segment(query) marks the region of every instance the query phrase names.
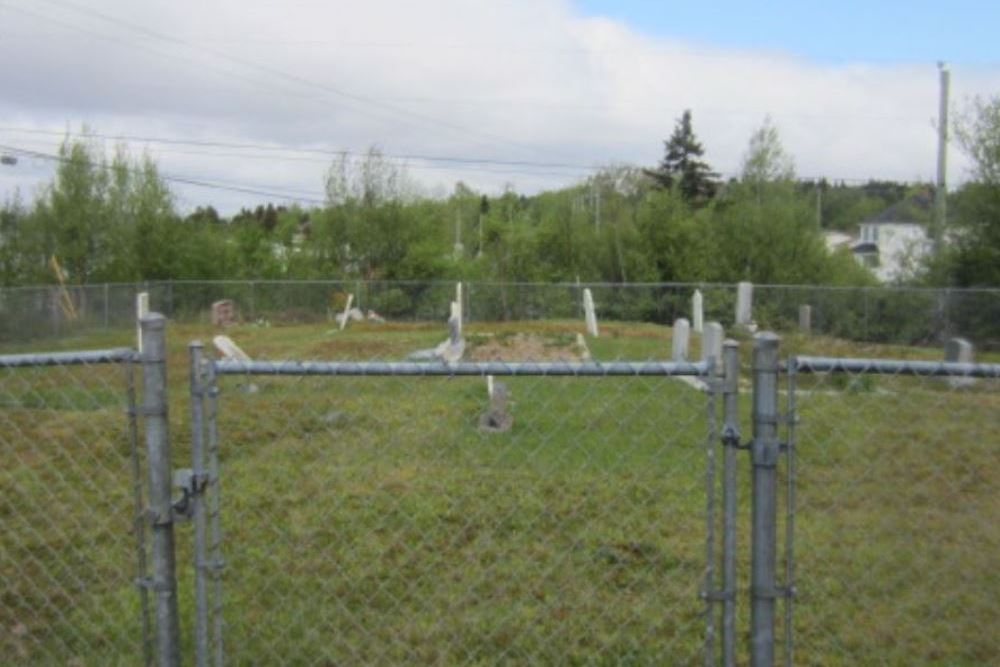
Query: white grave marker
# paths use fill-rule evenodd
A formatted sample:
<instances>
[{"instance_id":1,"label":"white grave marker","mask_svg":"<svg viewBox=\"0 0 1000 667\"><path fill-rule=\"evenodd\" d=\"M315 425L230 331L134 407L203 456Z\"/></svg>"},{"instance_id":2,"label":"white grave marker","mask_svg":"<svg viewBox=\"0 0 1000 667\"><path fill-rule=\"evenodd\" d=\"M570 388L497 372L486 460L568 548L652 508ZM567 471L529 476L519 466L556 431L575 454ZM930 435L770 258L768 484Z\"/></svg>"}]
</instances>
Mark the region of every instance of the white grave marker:
<instances>
[{"instance_id":1,"label":"white grave marker","mask_svg":"<svg viewBox=\"0 0 1000 667\"><path fill-rule=\"evenodd\" d=\"M956 337L948 340L945 346L945 361L955 363L973 363L973 346L971 342L966 339ZM949 377L949 385L954 388L966 387L974 384L976 379L967 377Z\"/></svg>"},{"instance_id":2,"label":"white grave marker","mask_svg":"<svg viewBox=\"0 0 1000 667\"><path fill-rule=\"evenodd\" d=\"M463 303L464 305L463 296L463 286L461 282L457 282L456 285L456 296L455 301L457 304L457 315L460 323L463 322Z\"/></svg>"},{"instance_id":3,"label":"white grave marker","mask_svg":"<svg viewBox=\"0 0 1000 667\"><path fill-rule=\"evenodd\" d=\"M714 358L715 362L715 369L717 374L721 374L722 368L722 349L724 337L724 330L721 324L717 322L711 321L705 324L701 340L701 359L704 363L710 358Z\"/></svg>"},{"instance_id":4,"label":"white grave marker","mask_svg":"<svg viewBox=\"0 0 1000 667\"><path fill-rule=\"evenodd\" d=\"M220 353L229 360L251 362L251 358L233 341L228 336L222 335L218 335L213 338L213 344Z\"/></svg>"},{"instance_id":5,"label":"white grave marker","mask_svg":"<svg viewBox=\"0 0 1000 667\"><path fill-rule=\"evenodd\" d=\"M799 324L799 328L803 333L811 333L811 305L804 304L799 306L798 318Z\"/></svg>"},{"instance_id":6,"label":"white grave marker","mask_svg":"<svg viewBox=\"0 0 1000 667\"><path fill-rule=\"evenodd\" d=\"M703 317L703 296L700 290L696 289L692 297L692 323L694 332L701 334L703 331L704 322Z\"/></svg>"},{"instance_id":7,"label":"white grave marker","mask_svg":"<svg viewBox=\"0 0 1000 667\"><path fill-rule=\"evenodd\" d=\"M342 331L346 326L346 324L350 316L351 308L354 296L353 294L349 294L344 310L339 322L339 327Z\"/></svg>"},{"instance_id":8,"label":"white grave marker","mask_svg":"<svg viewBox=\"0 0 1000 667\"><path fill-rule=\"evenodd\" d=\"M456 323L459 337L461 337L462 331L461 303L457 301L453 301L450 305L449 325L453 319Z\"/></svg>"},{"instance_id":9,"label":"white grave marker","mask_svg":"<svg viewBox=\"0 0 1000 667\"><path fill-rule=\"evenodd\" d=\"M594 303L590 288L585 288L583 292L583 296L585 315L586 326L588 335L598 338L599 334Z\"/></svg>"},{"instance_id":10,"label":"white grave marker","mask_svg":"<svg viewBox=\"0 0 1000 667\"><path fill-rule=\"evenodd\" d=\"M748 327L752 326L752 297L753 287L752 283L743 281L738 283L737 289L736 318L735 322L737 326Z\"/></svg>"},{"instance_id":11,"label":"white grave marker","mask_svg":"<svg viewBox=\"0 0 1000 667\"><path fill-rule=\"evenodd\" d=\"M143 350L140 321L149 315L149 296L147 292L139 292L136 297L136 305L137 349L140 354Z\"/></svg>"},{"instance_id":12,"label":"white grave marker","mask_svg":"<svg viewBox=\"0 0 1000 667\"><path fill-rule=\"evenodd\" d=\"M690 329L690 322L685 318L680 318L674 322L672 338L672 359L676 362L686 361L688 356Z\"/></svg>"}]
</instances>

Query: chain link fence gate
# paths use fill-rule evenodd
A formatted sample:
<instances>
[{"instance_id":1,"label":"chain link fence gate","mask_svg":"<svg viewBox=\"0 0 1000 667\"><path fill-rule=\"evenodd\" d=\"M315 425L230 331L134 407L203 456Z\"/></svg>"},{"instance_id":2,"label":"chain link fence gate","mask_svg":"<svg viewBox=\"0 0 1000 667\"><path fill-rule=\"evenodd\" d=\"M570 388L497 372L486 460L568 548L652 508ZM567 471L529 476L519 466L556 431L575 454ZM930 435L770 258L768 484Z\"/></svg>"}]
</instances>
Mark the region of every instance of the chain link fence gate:
<instances>
[{"instance_id":1,"label":"chain link fence gate","mask_svg":"<svg viewBox=\"0 0 1000 667\"><path fill-rule=\"evenodd\" d=\"M204 386L195 388L195 403L209 401L203 414L210 451L218 452L220 469L207 475L225 487L225 659L234 663L407 664L568 663L681 664L704 662L712 644L706 641L706 559L706 469L711 490L713 467L706 468L706 452L715 448L715 397L708 363L580 363L240 362L224 360L204 363Z\"/></svg>"},{"instance_id":2,"label":"chain link fence gate","mask_svg":"<svg viewBox=\"0 0 1000 667\"><path fill-rule=\"evenodd\" d=\"M0 517L0 660L5 664L60 665L152 664L152 625L146 575L147 553L144 528L143 455L138 445L134 351L125 349L0 355Z\"/></svg>"},{"instance_id":3,"label":"chain link fence gate","mask_svg":"<svg viewBox=\"0 0 1000 667\"><path fill-rule=\"evenodd\" d=\"M1000 364L942 363L925 361L798 357L787 361L788 465L782 470L785 504L775 529L786 538L779 568L786 589L794 592L794 618L790 598L785 608L783 662L822 665L863 664L923 664L972 665L1000 663L1000 645L995 628L1000 612L1000 581L996 569L1000 550L1000 495L997 488L997 471L1000 466Z\"/></svg>"}]
</instances>

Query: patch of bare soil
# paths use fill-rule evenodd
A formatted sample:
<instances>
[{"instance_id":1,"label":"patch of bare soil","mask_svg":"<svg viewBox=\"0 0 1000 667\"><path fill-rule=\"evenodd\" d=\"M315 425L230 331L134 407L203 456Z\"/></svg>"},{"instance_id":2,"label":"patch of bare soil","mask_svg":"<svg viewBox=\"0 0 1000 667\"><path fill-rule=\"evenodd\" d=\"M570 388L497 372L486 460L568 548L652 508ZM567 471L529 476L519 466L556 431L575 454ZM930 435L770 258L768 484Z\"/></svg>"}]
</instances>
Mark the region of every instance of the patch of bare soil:
<instances>
[{"instance_id":1,"label":"patch of bare soil","mask_svg":"<svg viewBox=\"0 0 1000 667\"><path fill-rule=\"evenodd\" d=\"M467 349L465 359L471 361L552 361L575 362L583 361L583 351L576 343L574 338L567 336L548 338L530 334L518 333L512 336L485 337L477 336L467 342L471 349Z\"/></svg>"}]
</instances>

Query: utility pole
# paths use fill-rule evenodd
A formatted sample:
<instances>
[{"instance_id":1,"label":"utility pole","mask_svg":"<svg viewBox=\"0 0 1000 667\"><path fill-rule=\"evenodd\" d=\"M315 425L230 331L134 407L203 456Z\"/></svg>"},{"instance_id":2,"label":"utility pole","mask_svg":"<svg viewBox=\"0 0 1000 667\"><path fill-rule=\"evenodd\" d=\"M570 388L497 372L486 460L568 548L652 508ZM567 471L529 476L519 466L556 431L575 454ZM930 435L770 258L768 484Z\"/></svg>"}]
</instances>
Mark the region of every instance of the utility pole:
<instances>
[{"instance_id":1,"label":"utility pole","mask_svg":"<svg viewBox=\"0 0 1000 667\"><path fill-rule=\"evenodd\" d=\"M931 231L931 238L935 255L939 250L946 223L947 213L947 186L946 179L947 157L948 127L948 106L950 82L950 72L944 62L938 62L940 77L938 135L937 176L934 209L933 225Z\"/></svg>"}]
</instances>

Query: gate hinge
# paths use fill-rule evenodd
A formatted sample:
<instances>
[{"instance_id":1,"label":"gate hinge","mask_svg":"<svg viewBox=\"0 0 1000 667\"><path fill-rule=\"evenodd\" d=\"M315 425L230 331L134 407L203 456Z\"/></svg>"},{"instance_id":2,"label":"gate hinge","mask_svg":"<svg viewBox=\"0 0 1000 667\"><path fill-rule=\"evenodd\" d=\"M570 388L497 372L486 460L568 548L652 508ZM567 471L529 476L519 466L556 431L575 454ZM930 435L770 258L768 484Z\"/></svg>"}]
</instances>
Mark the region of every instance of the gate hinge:
<instances>
[{"instance_id":1,"label":"gate hinge","mask_svg":"<svg viewBox=\"0 0 1000 667\"><path fill-rule=\"evenodd\" d=\"M769 589L763 588L756 588L752 589L752 596L756 598L773 599L783 598L788 599L793 599L796 595L797 591L795 585L787 587L774 587Z\"/></svg>"},{"instance_id":2,"label":"gate hinge","mask_svg":"<svg viewBox=\"0 0 1000 667\"><path fill-rule=\"evenodd\" d=\"M740 443L740 435L738 431L731 426L726 426L723 430L721 436L723 446L727 447L731 447L735 449L749 449L752 443Z\"/></svg>"}]
</instances>

